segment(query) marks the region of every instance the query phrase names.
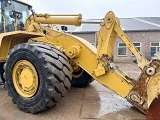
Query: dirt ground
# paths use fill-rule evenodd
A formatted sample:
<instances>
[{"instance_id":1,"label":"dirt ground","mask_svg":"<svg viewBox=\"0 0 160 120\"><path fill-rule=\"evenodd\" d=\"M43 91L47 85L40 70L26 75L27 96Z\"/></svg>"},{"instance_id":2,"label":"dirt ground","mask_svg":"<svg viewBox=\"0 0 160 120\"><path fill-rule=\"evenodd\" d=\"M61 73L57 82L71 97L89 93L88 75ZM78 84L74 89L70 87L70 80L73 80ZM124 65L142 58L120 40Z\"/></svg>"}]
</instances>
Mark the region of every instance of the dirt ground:
<instances>
[{"instance_id":1,"label":"dirt ground","mask_svg":"<svg viewBox=\"0 0 160 120\"><path fill-rule=\"evenodd\" d=\"M12 104L11 99L7 94L7 90L2 87L0 89L0 120L83 120L87 119L92 120L98 119L96 120L144 120L146 119L145 115L140 112L137 110L124 99L120 97L116 94L110 90L106 88L97 82L95 80L89 87L85 88L71 88L67 94L58 104L58 105L44 112L38 114L32 115L34 114L25 113L17 108L16 105ZM134 64L118 64L121 68L121 69L134 78L137 78L140 72L136 64L132 63Z\"/></svg>"}]
</instances>

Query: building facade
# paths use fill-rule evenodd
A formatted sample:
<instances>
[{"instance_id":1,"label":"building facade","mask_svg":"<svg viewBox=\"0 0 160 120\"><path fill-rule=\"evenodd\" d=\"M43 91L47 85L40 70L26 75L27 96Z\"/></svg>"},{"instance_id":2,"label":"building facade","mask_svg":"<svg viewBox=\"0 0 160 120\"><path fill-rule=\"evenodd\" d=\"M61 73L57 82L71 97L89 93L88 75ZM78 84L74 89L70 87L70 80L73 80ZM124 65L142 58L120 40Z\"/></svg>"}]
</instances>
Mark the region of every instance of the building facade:
<instances>
[{"instance_id":1,"label":"building facade","mask_svg":"<svg viewBox=\"0 0 160 120\"><path fill-rule=\"evenodd\" d=\"M160 47L160 31L155 31L157 32L151 31L147 31L149 32L126 32L127 36L129 37L132 42L137 48L143 56L149 60L150 60L152 56L158 52ZM114 54L114 61L117 62L131 62L135 60L135 57L134 56L121 40L118 37L115 43Z\"/></svg>"}]
</instances>

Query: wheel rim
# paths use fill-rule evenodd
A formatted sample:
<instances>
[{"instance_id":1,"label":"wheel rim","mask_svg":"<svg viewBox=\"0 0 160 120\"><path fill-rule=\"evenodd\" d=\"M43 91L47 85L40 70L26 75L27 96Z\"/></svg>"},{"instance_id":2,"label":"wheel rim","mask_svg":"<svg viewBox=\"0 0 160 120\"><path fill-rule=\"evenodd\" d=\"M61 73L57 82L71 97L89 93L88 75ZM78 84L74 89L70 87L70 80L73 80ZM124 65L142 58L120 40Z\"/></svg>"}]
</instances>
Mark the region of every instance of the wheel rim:
<instances>
[{"instance_id":1,"label":"wheel rim","mask_svg":"<svg viewBox=\"0 0 160 120\"><path fill-rule=\"evenodd\" d=\"M34 66L29 61L25 60L21 60L17 62L14 67L13 70L12 74L13 84L18 94L22 96L22 97L26 97L29 98L35 95L37 91L38 87L38 77L37 72Z\"/></svg>"}]
</instances>

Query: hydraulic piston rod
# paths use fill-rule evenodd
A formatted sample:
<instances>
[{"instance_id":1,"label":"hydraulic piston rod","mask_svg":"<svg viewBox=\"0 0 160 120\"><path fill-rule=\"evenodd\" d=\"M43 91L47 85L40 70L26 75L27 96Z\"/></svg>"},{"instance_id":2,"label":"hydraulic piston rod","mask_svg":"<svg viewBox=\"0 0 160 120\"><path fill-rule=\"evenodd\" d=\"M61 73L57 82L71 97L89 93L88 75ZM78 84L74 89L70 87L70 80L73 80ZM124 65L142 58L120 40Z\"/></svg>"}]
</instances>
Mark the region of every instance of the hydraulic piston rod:
<instances>
[{"instance_id":1,"label":"hydraulic piston rod","mask_svg":"<svg viewBox=\"0 0 160 120\"><path fill-rule=\"evenodd\" d=\"M69 15L56 15L42 14L35 14L37 15L33 17L35 18L33 18L35 22L38 22L42 24L60 24L71 25L80 26L81 24L82 15L81 14L73 15L67 14Z\"/></svg>"}]
</instances>

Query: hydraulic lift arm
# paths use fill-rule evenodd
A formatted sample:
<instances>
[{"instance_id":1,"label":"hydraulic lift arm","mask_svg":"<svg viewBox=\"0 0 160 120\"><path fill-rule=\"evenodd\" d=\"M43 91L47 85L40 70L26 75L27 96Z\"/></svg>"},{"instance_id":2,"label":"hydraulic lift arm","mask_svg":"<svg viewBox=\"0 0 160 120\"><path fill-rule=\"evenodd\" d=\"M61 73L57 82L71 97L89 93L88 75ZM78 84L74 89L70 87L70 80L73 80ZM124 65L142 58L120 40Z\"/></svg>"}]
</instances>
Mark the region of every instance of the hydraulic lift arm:
<instances>
[{"instance_id":1,"label":"hydraulic lift arm","mask_svg":"<svg viewBox=\"0 0 160 120\"><path fill-rule=\"evenodd\" d=\"M25 26L27 31L38 32L44 33L46 37L37 38L36 41L44 42L44 41L54 45L59 49L63 50L66 56L67 56L96 80L107 87L113 90L119 95L125 98L132 104L141 111L146 114L151 105L150 105L159 94L160 92L160 60L156 59L149 61L144 57L141 54L138 50L121 29L119 19L115 17L114 13L110 11L106 15L100 24L101 26L100 30L97 32L98 40L98 44L97 49L90 44L90 43L83 39L66 33L57 31L50 28L45 27L40 24L66 24L80 26L82 22L82 15L68 15L66 16L62 15L56 15L59 17L54 17L54 15L42 14L31 16L27 19ZM113 63L113 51L115 40L117 36L125 43L129 50L133 53L137 60L138 65L142 72L138 79L134 80L128 76L122 71L118 67L118 66ZM67 17L71 16L74 18L69 18ZM148 111L153 111L153 109L152 109Z\"/></svg>"}]
</instances>

